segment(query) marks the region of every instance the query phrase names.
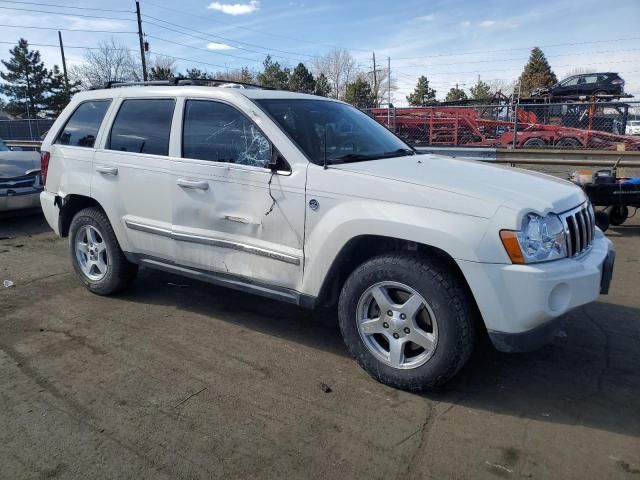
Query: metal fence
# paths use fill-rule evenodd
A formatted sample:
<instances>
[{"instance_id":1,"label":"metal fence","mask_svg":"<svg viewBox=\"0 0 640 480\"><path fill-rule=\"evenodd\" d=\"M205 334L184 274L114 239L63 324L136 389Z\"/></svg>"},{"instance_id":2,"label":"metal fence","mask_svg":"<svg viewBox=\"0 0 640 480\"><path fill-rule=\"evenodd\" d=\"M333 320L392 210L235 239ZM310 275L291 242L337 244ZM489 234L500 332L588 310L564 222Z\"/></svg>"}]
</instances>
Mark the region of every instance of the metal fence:
<instances>
[{"instance_id":1,"label":"metal fence","mask_svg":"<svg viewBox=\"0 0 640 480\"><path fill-rule=\"evenodd\" d=\"M41 140L54 123L55 119L22 119L18 120L0 120L0 139L7 141L14 140Z\"/></svg>"},{"instance_id":2,"label":"metal fence","mask_svg":"<svg viewBox=\"0 0 640 480\"><path fill-rule=\"evenodd\" d=\"M549 148L615 150L640 150L640 126L636 123L640 118L640 102L604 102L600 101L568 102L541 102L523 103L506 103L487 105L454 105L446 104L423 107L368 109L367 113L412 145L417 146L494 147L499 148Z\"/></svg>"}]
</instances>

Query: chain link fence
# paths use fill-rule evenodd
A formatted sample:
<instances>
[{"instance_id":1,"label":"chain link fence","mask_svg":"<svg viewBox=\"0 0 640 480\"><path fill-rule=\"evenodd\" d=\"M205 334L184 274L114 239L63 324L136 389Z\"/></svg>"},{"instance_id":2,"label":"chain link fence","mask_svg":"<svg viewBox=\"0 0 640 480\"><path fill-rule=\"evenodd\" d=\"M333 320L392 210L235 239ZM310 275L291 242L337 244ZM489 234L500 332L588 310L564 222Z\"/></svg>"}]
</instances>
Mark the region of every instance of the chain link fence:
<instances>
[{"instance_id":1,"label":"chain link fence","mask_svg":"<svg viewBox=\"0 0 640 480\"><path fill-rule=\"evenodd\" d=\"M23 140L37 141L42 139L54 123L55 119L20 119L18 120L0 120L0 139L6 141Z\"/></svg>"},{"instance_id":2,"label":"chain link fence","mask_svg":"<svg viewBox=\"0 0 640 480\"><path fill-rule=\"evenodd\" d=\"M485 105L453 105L447 104L422 107L369 109L364 111L410 144L416 146L433 146L570 149L611 149L640 150L640 102L606 102L602 101L582 102L541 102L519 103L505 103Z\"/></svg>"}]
</instances>

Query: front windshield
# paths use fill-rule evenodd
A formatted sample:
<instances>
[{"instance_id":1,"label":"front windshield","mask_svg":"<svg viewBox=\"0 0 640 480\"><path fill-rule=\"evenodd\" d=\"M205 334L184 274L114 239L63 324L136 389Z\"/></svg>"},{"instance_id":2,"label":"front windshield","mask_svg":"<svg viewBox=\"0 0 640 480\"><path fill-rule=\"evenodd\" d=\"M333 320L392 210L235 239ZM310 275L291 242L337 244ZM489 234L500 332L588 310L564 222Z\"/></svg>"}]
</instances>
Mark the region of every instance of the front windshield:
<instances>
[{"instance_id":1,"label":"front windshield","mask_svg":"<svg viewBox=\"0 0 640 480\"><path fill-rule=\"evenodd\" d=\"M330 164L369 160L414 154L414 150L380 124L352 106L333 101L306 99L262 99L257 101L290 137L313 163L322 165L325 161Z\"/></svg>"}]
</instances>

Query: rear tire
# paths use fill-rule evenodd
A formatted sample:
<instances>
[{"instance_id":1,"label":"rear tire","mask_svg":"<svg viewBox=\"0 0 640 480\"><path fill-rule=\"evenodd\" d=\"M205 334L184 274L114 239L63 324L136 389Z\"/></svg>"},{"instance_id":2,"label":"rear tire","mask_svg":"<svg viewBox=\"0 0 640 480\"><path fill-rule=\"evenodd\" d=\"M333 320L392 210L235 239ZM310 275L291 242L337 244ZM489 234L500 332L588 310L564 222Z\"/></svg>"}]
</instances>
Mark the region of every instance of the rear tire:
<instances>
[{"instance_id":1,"label":"rear tire","mask_svg":"<svg viewBox=\"0 0 640 480\"><path fill-rule=\"evenodd\" d=\"M71 258L73 267L84 284L91 292L101 295L109 295L128 287L135 279L139 267L127 260L119 245L112 227L104 212L94 207L81 210L74 217L71 223L69 233Z\"/></svg>"},{"instance_id":2,"label":"rear tire","mask_svg":"<svg viewBox=\"0 0 640 480\"><path fill-rule=\"evenodd\" d=\"M475 341L475 306L468 292L457 275L445 264L425 256L395 253L378 256L359 266L348 278L341 292L338 308L339 324L347 348L365 370L376 380L393 387L411 391L425 391L445 384L464 366L472 352Z\"/></svg>"},{"instance_id":3,"label":"rear tire","mask_svg":"<svg viewBox=\"0 0 640 480\"><path fill-rule=\"evenodd\" d=\"M628 207L625 205L615 205L606 209L609 216L609 220L611 225L616 226L622 225L626 221L628 217L629 213Z\"/></svg>"},{"instance_id":4,"label":"rear tire","mask_svg":"<svg viewBox=\"0 0 640 480\"><path fill-rule=\"evenodd\" d=\"M525 148L543 148L547 145L545 141L541 138L531 138L526 140L523 144L524 149Z\"/></svg>"}]
</instances>

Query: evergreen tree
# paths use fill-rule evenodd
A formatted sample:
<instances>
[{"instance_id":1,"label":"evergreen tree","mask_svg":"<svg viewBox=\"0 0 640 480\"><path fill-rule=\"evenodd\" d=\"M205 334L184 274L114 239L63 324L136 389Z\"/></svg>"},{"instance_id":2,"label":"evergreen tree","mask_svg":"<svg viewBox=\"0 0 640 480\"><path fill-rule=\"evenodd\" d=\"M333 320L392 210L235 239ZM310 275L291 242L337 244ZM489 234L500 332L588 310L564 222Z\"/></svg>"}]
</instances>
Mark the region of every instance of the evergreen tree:
<instances>
[{"instance_id":1,"label":"evergreen tree","mask_svg":"<svg viewBox=\"0 0 640 480\"><path fill-rule=\"evenodd\" d=\"M242 67L240 73L240 82L249 84L255 82L255 80L254 76L248 68L249 67Z\"/></svg>"},{"instance_id":2,"label":"evergreen tree","mask_svg":"<svg viewBox=\"0 0 640 480\"><path fill-rule=\"evenodd\" d=\"M265 87L272 88L279 90L288 90L289 70L286 68L282 68L279 63L272 60L270 55L268 55L263 63L264 68L262 72L257 75L257 79L259 84Z\"/></svg>"},{"instance_id":3,"label":"evergreen tree","mask_svg":"<svg viewBox=\"0 0 640 480\"><path fill-rule=\"evenodd\" d=\"M490 99L492 96L491 87L485 82L479 80L476 84L470 88L471 97L474 99L481 99L479 100Z\"/></svg>"},{"instance_id":4,"label":"evergreen tree","mask_svg":"<svg viewBox=\"0 0 640 480\"><path fill-rule=\"evenodd\" d=\"M347 84L344 99L347 102L358 108L364 109L367 108L374 108L376 105L376 100L369 83L364 78L357 78L354 82Z\"/></svg>"},{"instance_id":5,"label":"evergreen tree","mask_svg":"<svg viewBox=\"0 0 640 480\"><path fill-rule=\"evenodd\" d=\"M544 54L540 48L536 47L532 49L528 62L525 66L523 72L519 78L521 95L525 96L529 96L534 89L549 87L557 82L557 78L555 74L552 70Z\"/></svg>"},{"instance_id":6,"label":"evergreen tree","mask_svg":"<svg viewBox=\"0 0 640 480\"><path fill-rule=\"evenodd\" d=\"M426 76L422 75L418 80L416 87L413 93L409 94L406 98L408 102L411 106L423 106L429 103L436 102L436 91L429 87L429 82Z\"/></svg>"},{"instance_id":7,"label":"evergreen tree","mask_svg":"<svg viewBox=\"0 0 640 480\"><path fill-rule=\"evenodd\" d=\"M150 81L161 80L168 80L174 77L174 73L172 69L164 66L154 66L150 69L148 77Z\"/></svg>"},{"instance_id":8,"label":"evergreen tree","mask_svg":"<svg viewBox=\"0 0 640 480\"><path fill-rule=\"evenodd\" d=\"M313 93L319 96L328 97L331 93L332 88L326 76L322 73L320 73L315 82L315 88Z\"/></svg>"},{"instance_id":9,"label":"evergreen tree","mask_svg":"<svg viewBox=\"0 0 640 480\"><path fill-rule=\"evenodd\" d=\"M192 69L187 69L185 72L185 78L192 79L205 79L209 77L209 73L205 70L204 71L200 69L196 68L190 68Z\"/></svg>"},{"instance_id":10,"label":"evergreen tree","mask_svg":"<svg viewBox=\"0 0 640 480\"><path fill-rule=\"evenodd\" d=\"M0 84L0 92L8 98L8 102L5 108L8 113L17 117L36 116L47 109L46 98L46 92L50 74L41 60L39 51L29 49L27 40L21 38L17 46L10 50L11 58L7 61L1 60L7 72L0 72L0 77L8 83Z\"/></svg>"},{"instance_id":11,"label":"evergreen tree","mask_svg":"<svg viewBox=\"0 0 640 480\"><path fill-rule=\"evenodd\" d=\"M79 91L80 83L71 81L65 83L64 75L57 65L54 66L50 76L48 84L48 92L49 94L46 100L46 110L49 115L57 116L64 109L71 99L72 96Z\"/></svg>"},{"instance_id":12,"label":"evergreen tree","mask_svg":"<svg viewBox=\"0 0 640 480\"><path fill-rule=\"evenodd\" d=\"M302 93L313 94L316 87L316 82L312 74L303 63L299 63L292 72L289 78L289 90Z\"/></svg>"},{"instance_id":13,"label":"evergreen tree","mask_svg":"<svg viewBox=\"0 0 640 480\"><path fill-rule=\"evenodd\" d=\"M456 86L457 87L452 87L448 93L447 94L445 99L447 102L461 100L465 100L468 98L466 94L463 89L461 89Z\"/></svg>"}]
</instances>

